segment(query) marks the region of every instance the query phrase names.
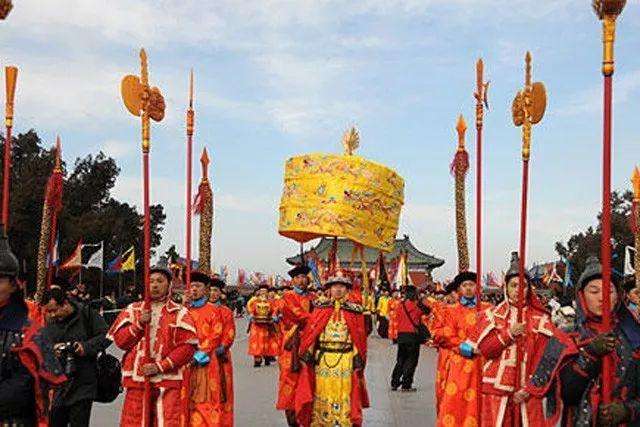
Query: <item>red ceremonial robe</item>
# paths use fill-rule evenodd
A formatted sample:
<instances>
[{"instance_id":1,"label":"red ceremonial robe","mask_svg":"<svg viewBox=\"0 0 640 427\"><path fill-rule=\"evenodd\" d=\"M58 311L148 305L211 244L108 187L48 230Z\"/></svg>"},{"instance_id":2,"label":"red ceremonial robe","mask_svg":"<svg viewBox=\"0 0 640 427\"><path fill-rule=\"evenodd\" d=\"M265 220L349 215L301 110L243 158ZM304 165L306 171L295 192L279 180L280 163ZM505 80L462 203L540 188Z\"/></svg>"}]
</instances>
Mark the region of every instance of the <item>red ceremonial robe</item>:
<instances>
[{"instance_id":1,"label":"red ceremonial robe","mask_svg":"<svg viewBox=\"0 0 640 427\"><path fill-rule=\"evenodd\" d=\"M515 406L512 399L515 392L516 378L516 352L517 342L511 335L509 330L517 320L517 309L506 300L497 306L483 312L479 320L471 340L486 361L483 366L481 405L481 425L490 427L497 426L508 427L518 425L525 427L535 427L556 426L562 414L562 402L559 388L550 390L543 396L534 394L524 403L520 405L520 423L515 420ZM537 297L529 297L523 316L528 327L526 334L522 339L523 361L521 371L521 388L525 387L529 378L534 374L542 358L545 349L550 340L562 335L554 326Z\"/></svg>"},{"instance_id":2,"label":"red ceremonial robe","mask_svg":"<svg viewBox=\"0 0 640 427\"><path fill-rule=\"evenodd\" d=\"M311 302L311 296L308 294L300 294L293 290L285 292L282 298L282 319L281 323L284 336L280 355L278 361L280 369L278 395L276 406L277 410L294 410L294 397L299 375L299 368L296 372L293 365L293 351L298 352L300 337L300 332L304 327L310 316Z\"/></svg>"},{"instance_id":3,"label":"red ceremonial robe","mask_svg":"<svg viewBox=\"0 0 640 427\"><path fill-rule=\"evenodd\" d=\"M329 301L314 307L312 314L302 334L300 348L300 356L306 360L308 357L315 358L315 350L317 339L324 330L335 310L334 301ZM297 422L303 427L308 427L311 423L315 386L315 367L303 362L295 398L295 409ZM353 344L366 367L367 345L367 339L363 314L361 306L349 302L345 302L339 307L348 328ZM354 426L362 426L362 408L369 408L369 400L364 375L364 369L360 370L354 369L352 373L352 385L350 402L351 406L351 419Z\"/></svg>"}]
</instances>

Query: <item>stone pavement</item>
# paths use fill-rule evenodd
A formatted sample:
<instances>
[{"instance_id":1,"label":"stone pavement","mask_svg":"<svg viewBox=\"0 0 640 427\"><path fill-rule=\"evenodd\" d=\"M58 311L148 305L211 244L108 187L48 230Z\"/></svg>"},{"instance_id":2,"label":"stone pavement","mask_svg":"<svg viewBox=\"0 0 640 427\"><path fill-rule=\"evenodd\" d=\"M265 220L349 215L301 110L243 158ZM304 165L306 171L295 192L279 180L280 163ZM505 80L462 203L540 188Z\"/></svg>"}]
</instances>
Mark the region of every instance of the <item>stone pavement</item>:
<instances>
[{"instance_id":1,"label":"stone pavement","mask_svg":"<svg viewBox=\"0 0 640 427\"><path fill-rule=\"evenodd\" d=\"M435 422L434 393L434 380L437 356L434 350L423 348L414 384L418 389L417 393L392 392L389 387L389 377L395 361L395 345L374 335L369 340L369 358L366 370L367 384L372 407L364 411L364 425L368 427L404 427L433 426ZM237 320L237 339L232 349L234 366L235 408L235 427L277 427L286 426L283 415L275 409L278 372L277 364L269 367L253 368L253 361L247 354L246 320ZM121 398L109 405L95 404L92 416L91 427L114 427L118 425L121 406Z\"/></svg>"}]
</instances>

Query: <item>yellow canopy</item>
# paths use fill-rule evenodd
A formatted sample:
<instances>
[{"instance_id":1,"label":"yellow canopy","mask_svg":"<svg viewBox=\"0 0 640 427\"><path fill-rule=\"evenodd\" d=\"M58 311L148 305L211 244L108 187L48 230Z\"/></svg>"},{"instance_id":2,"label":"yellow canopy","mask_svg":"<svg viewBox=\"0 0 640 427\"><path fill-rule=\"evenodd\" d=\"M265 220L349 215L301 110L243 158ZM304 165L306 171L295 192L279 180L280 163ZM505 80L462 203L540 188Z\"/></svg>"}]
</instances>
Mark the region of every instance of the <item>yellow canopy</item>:
<instances>
[{"instance_id":1,"label":"yellow canopy","mask_svg":"<svg viewBox=\"0 0 640 427\"><path fill-rule=\"evenodd\" d=\"M393 250L401 210L404 200L404 181L396 172L380 164L352 155L318 154L300 155L289 159L285 166L284 187L280 207L279 233L284 236L302 242L325 236L345 237L363 245L386 251Z\"/></svg>"}]
</instances>

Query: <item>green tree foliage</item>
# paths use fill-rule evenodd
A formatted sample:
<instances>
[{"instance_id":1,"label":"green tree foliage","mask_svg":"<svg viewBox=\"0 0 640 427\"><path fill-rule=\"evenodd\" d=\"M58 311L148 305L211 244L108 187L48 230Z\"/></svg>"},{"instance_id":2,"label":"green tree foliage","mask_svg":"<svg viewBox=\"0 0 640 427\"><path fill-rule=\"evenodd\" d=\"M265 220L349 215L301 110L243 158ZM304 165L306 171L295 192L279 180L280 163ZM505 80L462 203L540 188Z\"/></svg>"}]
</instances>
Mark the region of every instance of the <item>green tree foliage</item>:
<instances>
[{"instance_id":1,"label":"green tree foliage","mask_svg":"<svg viewBox=\"0 0 640 427\"><path fill-rule=\"evenodd\" d=\"M634 240L630 222L633 196L631 191L620 193L614 191L612 196L612 266L615 275L623 272L625 246L633 246ZM597 216L598 225L590 226L584 231L571 236L566 243L556 242L556 250L559 255L568 259L572 263L574 275L573 280L575 282L583 270L588 256L595 255L600 257L601 241L601 213Z\"/></svg>"},{"instance_id":2,"label":"green tree foliage","mask_svg":"<svg viewBox=\"0 0 640 427\"><path fill-rule=\"evenodd\" d=\"M120 171L115 160L101 153L76 159L71 168L63 162L64 179L63 207L58 220L60 241L59 250L62 261L69 256L80 239L85 243L105 242L105 264L133 245L138 256L142 254L142 216L135 207L115 199L110 195ZM12 138L13 157L9 234L12 247L21 263L30 289L34 286L39 238L45 187L54 165L54 150L45 148L43 143L34 130ZM157 247L161 241L161 234L166 217L162 205L153 205L151 209L152 229L152 247ZM96 293L101 271L95 269L83 271L83 281L88 284L92 292ZM106 276L105 280L107 291L119 279ZM138 263L137 277L141 278L142 263ZM4 152L4 140L1 141L0 152ZM91 253L87 248L85 258Z\"/></svg>"}]
</instances>

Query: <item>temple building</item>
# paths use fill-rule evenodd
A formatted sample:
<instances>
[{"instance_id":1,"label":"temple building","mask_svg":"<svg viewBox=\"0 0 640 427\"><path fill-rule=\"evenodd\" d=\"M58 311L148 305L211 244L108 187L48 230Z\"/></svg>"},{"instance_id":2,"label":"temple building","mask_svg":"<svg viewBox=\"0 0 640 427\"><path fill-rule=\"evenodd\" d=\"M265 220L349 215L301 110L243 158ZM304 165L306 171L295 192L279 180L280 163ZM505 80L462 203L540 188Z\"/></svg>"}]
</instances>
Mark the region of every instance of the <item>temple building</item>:
<instances>
[{"instance_id":1,"label":"temple building","mask_svg":"<svg viewBox=\"0 0 640 427\"><path fill-rule=\"evenodd\" d=\"M408 236L404 234L404 237L396 240L394 250L389 253L383 253L387 274L392 282L401 253L406 253L409 276L413 284L421 288L433 284L432 271L436 268L441 267L445 262L444 260L422 252L413 245ZM360 256L351 240L339 238L337 242L337 258L340 264L340 268L346 271L361 272ZM321 238L317 244L304 253L306 259L317 259L326 264L333 244L333 238ZM379 250L366 247L364 251L364 256L369 272L377 266L380 254ZM300 254L285 259L291 265L300 264Z\"/></svg>"}]
</instances>

